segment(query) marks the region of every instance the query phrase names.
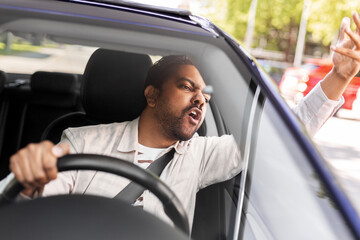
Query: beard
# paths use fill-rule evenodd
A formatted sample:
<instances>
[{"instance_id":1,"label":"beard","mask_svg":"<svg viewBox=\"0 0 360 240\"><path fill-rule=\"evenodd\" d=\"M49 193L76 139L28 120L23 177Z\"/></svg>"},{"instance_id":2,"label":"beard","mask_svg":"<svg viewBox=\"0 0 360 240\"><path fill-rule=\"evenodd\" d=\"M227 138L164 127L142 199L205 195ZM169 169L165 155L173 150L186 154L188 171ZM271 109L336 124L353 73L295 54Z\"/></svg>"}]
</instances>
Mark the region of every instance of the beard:
<instances>
[{"instance_id":1,"label":"beard","mask_svg":"<svg viewBox=\"0 0 360 240\"><path fill-rule=\"evenodd\" d=\"M186 120L185 118L187 115L189 110L197 106L192 105L182 110L180 116L176 116L171 110L170 106L165 103L157 104L156 116L166 136L171 139L176 140L185 141L190 139L194 134L198 130L202 123L200 120L196 126L192 127L185 127L184 124Z\"/></svg>"}]
</instances>

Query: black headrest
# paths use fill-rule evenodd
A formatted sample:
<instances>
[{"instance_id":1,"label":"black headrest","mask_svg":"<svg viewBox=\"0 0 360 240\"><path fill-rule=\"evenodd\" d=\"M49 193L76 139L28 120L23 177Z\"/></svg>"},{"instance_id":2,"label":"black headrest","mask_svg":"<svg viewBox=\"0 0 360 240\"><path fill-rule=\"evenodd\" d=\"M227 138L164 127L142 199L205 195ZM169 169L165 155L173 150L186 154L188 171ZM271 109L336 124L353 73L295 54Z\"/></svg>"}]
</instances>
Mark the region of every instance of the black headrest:
<instances>
[{"instance_id":1,"label":"black headrest","mask_svg":"<svg viewBox=\"0 0 360 240\"><path fill-rule=\"evenodd\" d=\"M91 56L86 67L82 80L82 86L81 90L83 107L87 115L93 118L110 122L120 122L133 119L139 116L145 105L145 99L143 91L146 75L148 70L152 64L150 57L146 55L123 52L103 49L98 49Z\"/></svg>"},{"instance_id":2,"label":"black headrest","mask_svg":"<svg viewBox=\"0 0 360 240\"><path fill-rule=\"evenodd\" d=\"M49 72L39 71L34 73L31 77L31 83L30 81L31 90L34 92L59 93L60 94L70 94L75 93L77 80L77 75L73 74L54 72Z\"/></svg>"}]
</instances>

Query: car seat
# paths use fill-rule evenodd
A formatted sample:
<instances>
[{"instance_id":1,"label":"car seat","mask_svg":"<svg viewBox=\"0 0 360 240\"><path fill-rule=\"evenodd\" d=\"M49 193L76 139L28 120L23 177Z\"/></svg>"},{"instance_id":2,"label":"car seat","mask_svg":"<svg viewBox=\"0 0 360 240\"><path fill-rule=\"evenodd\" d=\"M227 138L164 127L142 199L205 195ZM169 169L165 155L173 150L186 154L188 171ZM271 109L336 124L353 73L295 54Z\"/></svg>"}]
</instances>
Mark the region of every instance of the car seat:
<instances>
[{"instance_id":1,"label":"car seat","mask_svg":"<svg viewBox=\"0 0 360 240\"><path fill-rule=\"evenodd\" d=\"M59 117L70 112L78 111L77 107L78 94L75 89L77 82L77 75L65 73L49 72L36 72L30 76L27 74L10 74L0 73L0 79L8 78L5 89L3 98L1 92L0 135L0 154L1 158L0 167L0 179L6 176L9 172L9 160L10 156L30 142L39 142L41 138L41 134L50 123Z\"/></svg>"},{"instance_id":2,"label":"car seat","mask_svg":"<svg viewBox=\"0 0 360 240\"><path fill-rule=\"evenodd\" d=\"M143 92L144 84L147 72L153 62L148 55L131 53L104 49L97 49L90 58L85 69L82 79L80 95L84 112L76 112L65 115L52 122L45 130L42 135L42 139L48 139L55 143L59 141L63 130L69 127L76 127L103 123L120 122L132 120L139 116L144 107L146 101Z\"/></svg>"},{"instance_id":3,"label":"car seat","mask_svg":"<svg viewBox=\"0 0 360 240\"><path fill-rule=\"evenodd\" d=\"M30 87L31 93L29 98L26 103L22 129L20 140L21 138L20 149L31 142L39 142L41 138L41 134L50 123L59 117L71 112L77 111L79 110L78 97L78 93L76 88L78 80L78 76L74 74L55 72L38 71L31 76Z\"/></svg>"}]
</instances>

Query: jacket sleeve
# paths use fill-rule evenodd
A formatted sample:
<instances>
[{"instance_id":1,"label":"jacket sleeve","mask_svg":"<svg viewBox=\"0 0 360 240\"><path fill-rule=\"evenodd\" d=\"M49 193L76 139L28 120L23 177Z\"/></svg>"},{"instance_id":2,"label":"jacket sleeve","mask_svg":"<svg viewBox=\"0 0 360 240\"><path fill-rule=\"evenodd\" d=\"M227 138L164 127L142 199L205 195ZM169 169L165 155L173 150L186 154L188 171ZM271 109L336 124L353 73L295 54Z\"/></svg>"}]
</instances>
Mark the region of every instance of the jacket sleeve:
<instances>
[{"instance_id":1,"label":"jacket sleeve","mask_svg":"<svg viewBox=\"0 0 360 240\"><path fill-rule=\"evenodd\" d=\"M239 148L233 136L231 135L225 135L220 137L209 137L203 138L204 142L203 152L201 162L200 160L199 187L200 189L212 184L215 183L227 180L238 174L242 170L243 164L240 154Z\"/></svg>"},{"instance_id":2,"label":"jacket sleeve","mask_svg":"<svg viewBox=\"0 0 360 240\"><path fill-rule=\"evenodd\" d=\"M331 100L327 98L327 97L321 88L320 81L310 92L307 96L300 101L293 109L295 113L304 124L308 132L313 137L317 132L328 119L335 114L337 110L341 107L344 102L343 96L337 101Z\"/></svg>"}]
</instances>

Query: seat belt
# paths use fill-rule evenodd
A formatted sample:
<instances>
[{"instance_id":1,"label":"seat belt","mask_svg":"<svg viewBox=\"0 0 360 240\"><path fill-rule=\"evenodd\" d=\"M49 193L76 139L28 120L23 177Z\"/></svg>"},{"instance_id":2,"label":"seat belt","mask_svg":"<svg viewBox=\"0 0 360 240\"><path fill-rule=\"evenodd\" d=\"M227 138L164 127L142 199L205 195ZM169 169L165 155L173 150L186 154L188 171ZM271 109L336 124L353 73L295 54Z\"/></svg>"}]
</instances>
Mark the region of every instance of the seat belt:
<instances>
[{"instance_id":1,"label":"seat belt","mask_svg":"<svg viewBox=\"0 0 360 240\"><path fill-rule=\"evenodd\" d=\"M117 198L122 200L130 204L133 204L141 195L144 192L145 188L136 183L132 181L121 191L113 198ZM160 176L163 170L173 157L174 155L175 149L173 148L172 150L165 154L161 157L152 162L146 169L150 171L158 176Z\"/></svg>"}]
</instances>

